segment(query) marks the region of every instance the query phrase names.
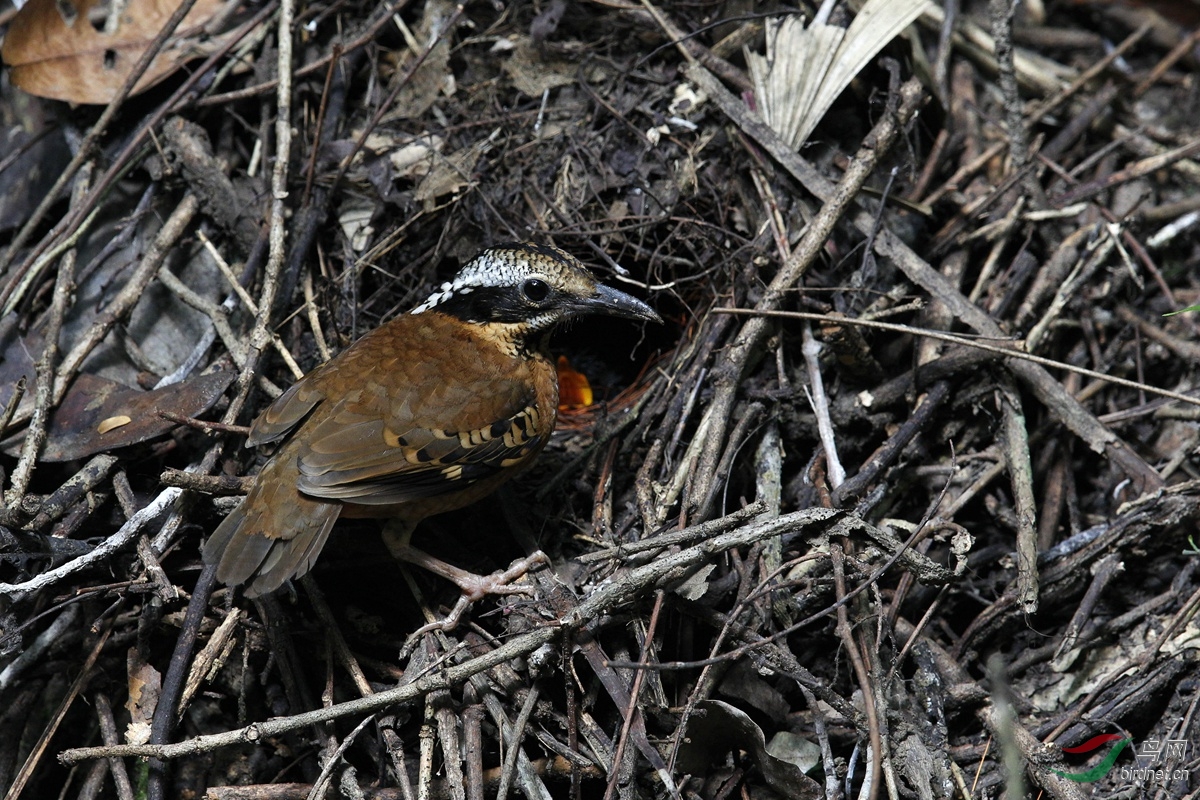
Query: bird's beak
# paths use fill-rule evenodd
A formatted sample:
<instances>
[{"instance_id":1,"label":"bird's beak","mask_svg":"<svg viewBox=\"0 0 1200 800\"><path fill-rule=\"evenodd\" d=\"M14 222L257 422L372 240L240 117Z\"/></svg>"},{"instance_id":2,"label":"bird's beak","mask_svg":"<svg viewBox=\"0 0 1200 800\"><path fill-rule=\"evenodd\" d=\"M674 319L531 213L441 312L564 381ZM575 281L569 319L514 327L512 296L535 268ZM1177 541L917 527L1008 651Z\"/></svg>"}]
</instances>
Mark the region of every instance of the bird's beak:
<instances>
[{"instance_id":1,"label":"bird's beak","mask_svg":"<svg viewBox=\"0 0 1200 800\"><path fill-rule=\"evenodd\" d=\"M572 303L573 309L577 313L598 313L631 319L661 323L662 319L654 310L645 303L627 294L600 283L592 296Z\"/></svg>"}]
</instances>

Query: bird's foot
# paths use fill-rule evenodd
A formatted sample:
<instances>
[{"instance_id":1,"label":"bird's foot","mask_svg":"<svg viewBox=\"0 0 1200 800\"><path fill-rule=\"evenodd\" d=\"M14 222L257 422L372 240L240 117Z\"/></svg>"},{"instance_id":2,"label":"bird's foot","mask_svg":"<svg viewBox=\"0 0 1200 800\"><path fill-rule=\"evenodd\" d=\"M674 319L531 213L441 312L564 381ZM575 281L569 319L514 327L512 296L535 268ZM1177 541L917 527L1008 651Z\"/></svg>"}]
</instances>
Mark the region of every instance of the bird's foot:
<instances>
[{"instance_id":1,"label":"bird's foot","mask_svg":"<svg viewBox=\"0 0 1200 800\"><path fill-rule=\"evenodd\" d=\"M426 624L415 632L414 636L437 630L446 631L454 629L468 609L477 601L491 595L530 594L534 588L528 584L513 584L537 566L550 563L548 557L540 550L527 557L516 560L507 569L484 575L474 573L445 565L436 572L456 584L461 589L461 595L450 613L443 619Z\"/></svg>"},{"instance_id":2,"label":"bird's foot","mask_svg":"<svg viewBox=\"0 0 1200 800\"><path fill-rule=\"evenodd\" d=\"M526 585L514 585L513 581L520 579L536 566L549 563L548 557L540 550L529 556L515 561L505 570L498 571L486 576L468 572L463 573L460 580L453 580L462 590L462 596L469 604L489 595L501 595L530 593L533 587Z\"/></svg>"}]
</instances>

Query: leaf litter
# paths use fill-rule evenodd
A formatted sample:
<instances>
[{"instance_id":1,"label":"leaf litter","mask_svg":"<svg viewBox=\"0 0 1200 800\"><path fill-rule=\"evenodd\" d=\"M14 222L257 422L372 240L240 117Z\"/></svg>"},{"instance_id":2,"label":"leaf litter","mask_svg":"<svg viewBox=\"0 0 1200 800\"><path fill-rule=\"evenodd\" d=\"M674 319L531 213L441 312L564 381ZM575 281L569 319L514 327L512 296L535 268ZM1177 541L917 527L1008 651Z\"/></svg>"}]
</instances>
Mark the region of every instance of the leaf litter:
<instances>
[{"instance_id":1,"label":"leaf litter","mask_svg":"<svg viewBox=\"0 0 1200 800\"><path fill-rule=\"evenodd\" d=\"M114 117L97 111L131 75L109 67L91 5L52 3L8 23L3 118L29 124L0 143L0 180L13 180L0 271L0 432L4 437L0 557L0 782L9 796L242 796L271 783L276 796L307 796L321 783L351 796L482 797L508 786L529 796L703 797L979 796L1018 791L1002 754L1016 752L1028 791L1072 799L1103 754L1062 753L1105 733L1133 740L1121 763L1165 769L1147 797L1193 792L1197 574L1193 533L1200 499L1194 314L1200 295L1197 239L1196 39L1175 19L1188 4L962 4L881 4L838 3L770 18L729 3L446 4L307 5L293 26L287 190L273 209L279 8L198 6ZM373 522L343 522L310 580L258 602L198 584L199 546L260 462L237 431L300 373L407 307L487 243L524 238L556 244L582 257L609 282L648 299L669 321L661 330L579 325L553 342L576 393L536 470L494 499L427 523L417 538L438 555L485 572L541 547L554 565L529 576L531 594L478 604L463 627L411 641L408 634L454 601L453 591L429 575L406 576L384 553ZM886 29L831 82L797 86L796 73L829 77L789 35L845 39L873 13ZM176 7L129 3L117 65L133 64ZM22 61L11 54L25 40L51 34L62 51ZM1130 788L1116 768L1094 781L1102 793ZM284 213L282 242L267 235L275 213Z\"/></svg>"}]
</instances>

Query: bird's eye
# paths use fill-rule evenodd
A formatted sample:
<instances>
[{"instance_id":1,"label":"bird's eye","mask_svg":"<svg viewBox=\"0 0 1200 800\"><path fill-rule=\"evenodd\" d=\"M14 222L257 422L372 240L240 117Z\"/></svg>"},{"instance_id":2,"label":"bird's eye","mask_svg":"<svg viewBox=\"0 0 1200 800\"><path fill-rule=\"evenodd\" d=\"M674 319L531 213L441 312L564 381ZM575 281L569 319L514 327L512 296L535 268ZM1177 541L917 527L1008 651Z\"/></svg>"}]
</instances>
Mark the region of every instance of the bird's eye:
<instances>
[{"instance_id":1,"label":"bird's eye","mask_svg":"<svg viewBox=\"0 0 1200 800\"><path fill-rule=\"evenodd\" d=\"M527 279L522 286L522 291L526 298L534 302L540 302L546 299L549 294L550 289L545 281L538 279Z\"/></svg>"}]
</instances>

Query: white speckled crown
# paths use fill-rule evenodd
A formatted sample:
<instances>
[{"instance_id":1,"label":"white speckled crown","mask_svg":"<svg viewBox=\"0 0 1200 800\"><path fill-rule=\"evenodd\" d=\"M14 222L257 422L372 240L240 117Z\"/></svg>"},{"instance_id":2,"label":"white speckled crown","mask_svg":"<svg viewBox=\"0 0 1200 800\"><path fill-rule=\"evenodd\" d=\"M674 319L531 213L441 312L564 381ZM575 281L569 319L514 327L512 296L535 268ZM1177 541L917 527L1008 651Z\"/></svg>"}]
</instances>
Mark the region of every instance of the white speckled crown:
<instances>
[{"instance_id":1,"label":"white speckled crown","mask_svg":"<svg viewBox=\"0 0 1200 800\"><path fill-rule=\"evenodd\" d=\"M468 294L479 288L516 286L528 278L539 278L558 288L580 290L594 283L594 279L588 271L571 256L555 248L544 246L520 244L489 248L462 267L452 280L442 283L435 292L410 312L414 314L425 312L454 297Z\"/></svg>"}]
</instances>

